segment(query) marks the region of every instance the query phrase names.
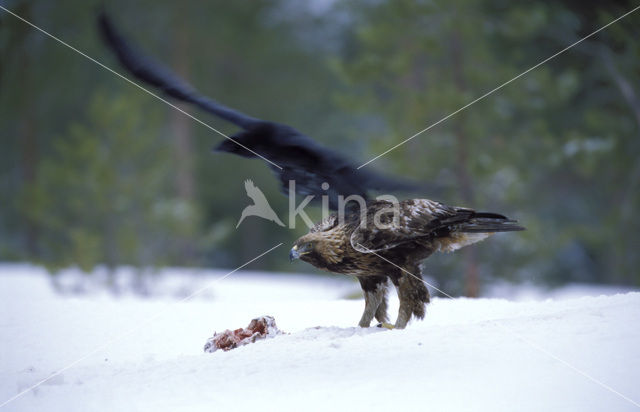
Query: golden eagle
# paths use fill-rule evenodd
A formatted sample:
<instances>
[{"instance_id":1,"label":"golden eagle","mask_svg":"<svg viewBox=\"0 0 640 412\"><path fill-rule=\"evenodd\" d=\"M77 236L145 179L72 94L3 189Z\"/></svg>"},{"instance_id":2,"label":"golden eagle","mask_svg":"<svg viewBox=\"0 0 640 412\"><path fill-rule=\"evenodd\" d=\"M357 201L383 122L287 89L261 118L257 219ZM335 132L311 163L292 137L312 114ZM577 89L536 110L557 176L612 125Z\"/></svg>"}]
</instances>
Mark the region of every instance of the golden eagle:
<instances>
[{"instance_id":1,"label":"golden eagle","mask_svg":"<svg viewBox=\"0 0 640 412\"><path fill-rule=\"evenodd\" d=\"M483 239L496 232L524 230L516 222L498 214L479 212L467 208L451 207L426 199L410 199L395 204L389 201L371 200L366 196L370 190L415 190L428 188L366 170L358 170L348 160L289 126L254 118L225 106L202 95L166 68L143 54L125 41L103 12L99 18L99 28L106 43L116 55L121 64L136 78L161 90L168 96L193 104L240 127L242 131L221 142L214 150L251 158L262 157L280 180L282 190L288 194L290 180L295 181L296 194L313 195L317 199L326 195L330 209L339 209L341 199L358 196L366 202L363 210L350 208L343 214L333 214L311 228L310 232L297 240L290 252L290 260L299 258L321 269L357 277L364 291L365 309L359 324L367 328L374 317L380 322L387 323L387 279L397 287L400 306L395 328L404 328L412 316L423 318L430 295L421 278L420 262L436 251L452 251Z\"/></svg>"},{"instance_id":2,"label":"golden eagle","mask_svg":"<svg viewBox=\"0 0 640 412\"><path fill-rule=\"evenodd\" d=\"M360 327L368 327L374 317L383 324L387 324L387 292L388 278L396 286L400 304L395 328L404 328L413 315L421 320L425 314L425 306L430 300L429 292L422 280L420 263L436 251L449 252L484 239L496 232L517 231L524 229L514 221L495 213L477 212L469 208L452 207L427 199L410 199L394 204L388 201L369 201L365 213L348 213L341 223L339 214L334 214L311 228L310 232L297 240L290 252L290 259L301 259L323 270L356 276L364 292L365 300L365 309L359 323Z\"/></svg>"}]
</instances>

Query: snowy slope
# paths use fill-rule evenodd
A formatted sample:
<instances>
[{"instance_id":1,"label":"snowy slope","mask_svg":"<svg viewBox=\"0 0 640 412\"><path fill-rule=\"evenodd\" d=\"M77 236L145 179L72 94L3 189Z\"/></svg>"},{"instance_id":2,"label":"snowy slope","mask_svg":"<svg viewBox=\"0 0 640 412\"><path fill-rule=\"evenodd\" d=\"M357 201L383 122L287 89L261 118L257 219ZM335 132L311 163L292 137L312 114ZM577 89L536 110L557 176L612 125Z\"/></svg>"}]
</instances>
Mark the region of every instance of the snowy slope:
<instances>
[{"instance_id":1,"label":"snowy slope","mask_svg":"<svg viewBox=\"0 0 640 412\"><path fill-rule=\"evenodd\" d=\"M83 359L50 380L4 406L0 411L104 411L319 410L550 411L613 411L636 410L640 400L640 293L529 302L514 302L497 299L434 299L424 321L411 323L405 331L354 328L363 308L363 301L342 298L358 288L351 282L336 278L238 273L221 281L193 300L181 303L170 293L146 299L126 294L119 298L97 291L71 297L54 294L42 270L29 266L0 264L0 404L72 362ZM202 347L213 331L246 326L253 316L271 314L287 334L228 352L202 353ZM159 282L189 293L225 273L209 271L204 276L173 269ZM609 390L584 375L609 386Z\"/></svg>"}]
</instances>

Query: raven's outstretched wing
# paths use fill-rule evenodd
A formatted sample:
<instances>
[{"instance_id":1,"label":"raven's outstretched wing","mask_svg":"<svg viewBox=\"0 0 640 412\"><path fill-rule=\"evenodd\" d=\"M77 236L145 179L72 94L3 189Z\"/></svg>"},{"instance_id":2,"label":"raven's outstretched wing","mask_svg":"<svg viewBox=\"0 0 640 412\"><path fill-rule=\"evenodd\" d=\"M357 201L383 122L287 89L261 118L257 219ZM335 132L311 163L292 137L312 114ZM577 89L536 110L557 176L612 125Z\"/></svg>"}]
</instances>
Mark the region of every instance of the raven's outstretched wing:
<instances>
[{"instance_id":1,"label":"raven's outstretched wing","mask_svg":"<svg viewBox=\"0 0 640 412\"><path fill-rule=\"evenodd\" d=\"M201 95L188 84L160 64L144 54L128 43L116 29L106 14L101 12L98 22L103 39L115 53L123 67L140 80L160 89L171 97L194 104L209 112L241 127L246 128L260 121L259 120L227 107L211 99Z\"/></svg>"},{"instance_id":2,"label":"raven's outstretched wing","mask_svg":"<svg viewBox=\"0 0 640 412\"><path fill-rule=\"evenodd\" d=\"M254 118L227 107L211 99L201 95L189 85L166 68L130 45L116 29L105 13L99 15L99 28L106 43L114 52L125 69L138 79L161 90L169 96L195 105L244 129L220 143L215 150L252 158L259 154L274 164L268 164L280 180L282 190L288 194L291 180L295 182L295 192L304 196L313 194L318 201L325 194L329 199L329 206L333 209L339 208L339 196L359 195L366 199L368 190L414 190L426 187L398 179L390 178L368 170L357 170L353 164L337 153L320 145L309 137L288 126ZM321 187L326 182L328 186Z\"/></svg>"}]
</instances>

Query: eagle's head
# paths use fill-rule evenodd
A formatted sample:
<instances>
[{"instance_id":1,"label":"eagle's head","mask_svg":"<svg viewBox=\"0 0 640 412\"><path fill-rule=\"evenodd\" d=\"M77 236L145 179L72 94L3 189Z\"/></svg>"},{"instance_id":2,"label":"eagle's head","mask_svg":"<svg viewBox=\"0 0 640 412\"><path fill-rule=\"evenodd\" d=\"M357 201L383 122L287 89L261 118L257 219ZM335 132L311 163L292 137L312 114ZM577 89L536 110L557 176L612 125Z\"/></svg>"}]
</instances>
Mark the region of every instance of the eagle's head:
<instances>
[{"instance_id":1,"label":"eagle's head","mask_svg":"<svg viewBox=\"0 0 640 412\"><path fill-rule=\"evenodd\" d=\"M289 256L291 262L296 259L307 260L310 254L314 254L317 244L317 240L313 239L305 239L306 236L303 236L296 241L290 251Z\"/></svg>"},{"instance_id":2,"label":"eagle's head","mask_svg":"<svg viewBox=\"0 0 640 412\"><path fill-rule=\"evenodd\" d=\"M309 263L317 267L322 267L329 263L334 263L340 259L338 255L341 248L336 244L336 240L332 236L328 236L323 232L317 232L315 233L309 233L299 238L294 244L289 254L290 262L295 259L299 259Z\"/></svg>"}]
</instances>

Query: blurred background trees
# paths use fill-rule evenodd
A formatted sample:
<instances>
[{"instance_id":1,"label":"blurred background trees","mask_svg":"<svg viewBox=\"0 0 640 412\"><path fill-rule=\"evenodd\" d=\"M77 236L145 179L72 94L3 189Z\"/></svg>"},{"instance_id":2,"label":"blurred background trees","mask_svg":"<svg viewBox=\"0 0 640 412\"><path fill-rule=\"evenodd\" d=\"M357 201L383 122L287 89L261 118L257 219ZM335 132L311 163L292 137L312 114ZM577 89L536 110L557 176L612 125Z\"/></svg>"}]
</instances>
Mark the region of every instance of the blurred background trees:
<instances>
[{"instance_id":1,"label":"blurred background trees","mask_svg":"<svg viewBox=\"0 0 640 412\"><path fill-rule=\"evenodd\" d=\"M251 115L288 124L364 163L635 7L631 2L517 2L500 0L416 1L319 1L264 0L248 2L144 2L111 1L107 8L124 32L142 48L168 65L207 95ZM306 229L300 221L295 231L252 217L234 229L241 211L249 202L242 181L252 178L284 219L289 206L263 162L209 152L221 137L6 13L0 14L0 261L35 261L54 269L77 264L88 271L96 265L236 267L278 243L288 245ZM631 15L365 167L436 183L443 191L422 196L514 216L529 229L526 233L495 237L460 254L433 256L424 266L448 293L478 295L484 286L497 279L558 284L575 281L640 285L640 222L634 215L640 204L640 108L639 13ZM99 2L71 0L55 2L13 0L1 4L112 68L120 70L97 36L94 19ZM311 266L289 266L286 246L251 265L257 270L312 271ZM182 108L226 134L235 131L230 125L188 107Z\"/></svg>"}]
</instances>

